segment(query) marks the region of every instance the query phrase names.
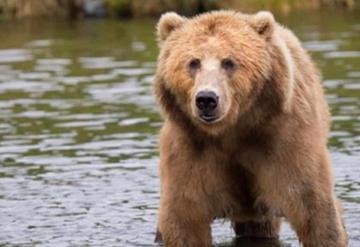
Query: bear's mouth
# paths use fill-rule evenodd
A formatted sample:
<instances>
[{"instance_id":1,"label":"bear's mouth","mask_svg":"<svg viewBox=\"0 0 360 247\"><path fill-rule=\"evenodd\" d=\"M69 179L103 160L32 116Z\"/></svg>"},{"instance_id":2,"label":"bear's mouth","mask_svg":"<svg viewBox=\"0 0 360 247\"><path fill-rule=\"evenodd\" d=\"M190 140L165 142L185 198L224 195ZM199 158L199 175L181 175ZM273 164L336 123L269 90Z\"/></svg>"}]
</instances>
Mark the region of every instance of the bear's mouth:
<instances>
[{"instance_id":1,"label":"bear's mouth","mask_svg":"<svg viewBox=\"0 0 360 247\"><path fill-rule=\"evenodd\" d=\"M207 123L211 123L218 119L219 118L215 115L209 114L202 114L201 113L200 118Z\"/></svg>"}]
</instances>

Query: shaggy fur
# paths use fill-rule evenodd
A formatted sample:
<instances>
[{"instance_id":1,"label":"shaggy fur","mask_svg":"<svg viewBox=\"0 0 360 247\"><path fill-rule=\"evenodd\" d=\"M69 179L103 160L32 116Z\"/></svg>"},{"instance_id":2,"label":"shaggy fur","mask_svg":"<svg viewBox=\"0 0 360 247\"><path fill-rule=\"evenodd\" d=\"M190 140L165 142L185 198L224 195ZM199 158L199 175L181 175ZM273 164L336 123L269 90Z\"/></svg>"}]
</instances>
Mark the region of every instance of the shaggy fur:
<instances>
[{"instance_id":1,"label":"shaggy fur","mask_svg":"<svg viewBox=\"0 0 360 247\"><path fill-rule=\"evenodd\" d=\"M268 238L278 238L282 215L287 218L305 247L347 247L347 236L341 217L341 210L334 193L330 159L326 144L329 127L329 112L324 96L318 71L292 32L276 23L271 13L263 12L251 15L228 11L219 11L200 15L190 19L171 13L164 14L158 24L158 37L161 50L154 86L155 96L162 110L165 121L160 136L160 162L161 196L158 225L158 240L163 239L166 247L211 246L211 223L215 217L231 219L237 236ZM219 93L220 118L215 123L203 123L196 114L194 96L198 88L210 86ZM193 57L201 60L201 67L194 73L189 73L188 64ZM235 64L232 70L221 68L221 60L229 57Z\"/></svg>"}]
</instances>

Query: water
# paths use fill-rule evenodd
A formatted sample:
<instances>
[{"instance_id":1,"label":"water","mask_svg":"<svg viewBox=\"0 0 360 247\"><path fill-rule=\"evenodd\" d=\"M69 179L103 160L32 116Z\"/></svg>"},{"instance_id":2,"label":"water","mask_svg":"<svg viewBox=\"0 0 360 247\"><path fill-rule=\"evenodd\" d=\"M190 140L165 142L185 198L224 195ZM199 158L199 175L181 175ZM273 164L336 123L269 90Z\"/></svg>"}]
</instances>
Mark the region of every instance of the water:
<instances>
[{"instance_id":1,"label":"water","mask_svg":"<svg viewBox=\"0 0 360 247\"><path fill-rule=\"evenodd\" d=\"M154 37L155 20L130 21L98 20L71 23L56 21L1 22L0 67L0 246L153 246L159 195L157 138L161 120L152 97L152 81L158 49ZM289 16L276 16L295 31L313 55L323 72L327 98L333 113L333 126L329 143L335 168L337 193L344 202L346 224L351 238L351 246L360 246L360 53L360 15L346 13L296 13ZM214 242L219 246L231 246L233 234L228 223L219 221L213 225ZM299 246L295 235L285 223L282 232L282 243L287 246ZM242 244L246 246L270 246L265 244Z\"/></svg>"}]
</instances>

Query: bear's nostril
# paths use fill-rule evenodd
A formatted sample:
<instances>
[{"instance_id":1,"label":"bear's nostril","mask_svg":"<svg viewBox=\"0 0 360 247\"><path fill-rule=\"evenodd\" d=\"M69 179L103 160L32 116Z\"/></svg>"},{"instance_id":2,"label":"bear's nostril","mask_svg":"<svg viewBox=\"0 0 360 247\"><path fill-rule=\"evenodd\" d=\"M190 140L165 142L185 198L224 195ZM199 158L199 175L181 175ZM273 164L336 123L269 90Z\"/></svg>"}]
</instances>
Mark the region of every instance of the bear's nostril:
<instances>
[{"instance_id":1,"label":"bear's nostril","mask_svg":"<svg viewBox=\"0 0 360 247\"><path fill-rule=\"evenodd\" d=\"M214 92L210 91L200 91L196 96L196 106L201 110L205 110L209 111L213 110L217 107L218 103L218 97Z\"/></svg>"}]
</instances>

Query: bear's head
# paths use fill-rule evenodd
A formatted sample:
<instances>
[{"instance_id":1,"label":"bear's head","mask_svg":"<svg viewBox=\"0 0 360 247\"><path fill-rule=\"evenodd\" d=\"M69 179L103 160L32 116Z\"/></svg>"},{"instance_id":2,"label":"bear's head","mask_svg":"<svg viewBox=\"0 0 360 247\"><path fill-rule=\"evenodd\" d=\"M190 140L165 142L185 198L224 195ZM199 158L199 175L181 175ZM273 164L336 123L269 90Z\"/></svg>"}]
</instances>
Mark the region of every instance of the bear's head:
<instances>
[{"instance_id":1,"label":"bear's head","mask_svg":"<svg viewBox=\"0 0 360 247\"><path fill-rule=\"evenodd\" d=\"M248 15L231 11L215 11L189 19L172 12L164 14L158 23L157 30L158 41L161 49L155 80L155 94L166 116L178 122L187 122L188 126L194 127L213 135L217 135L237 123L257 114L254 109L260 97L265 99L264 88L274 73L274 64L285 64L283 60L274 61L274 56L279 58L278 50L274 49L273 35L276 23L271 13L263 11L253 15ZM268 99L273 102L277 102L277 99ZM272 95L267 98L275 97L277 96Z\"/></svg>"}]
</instances>

